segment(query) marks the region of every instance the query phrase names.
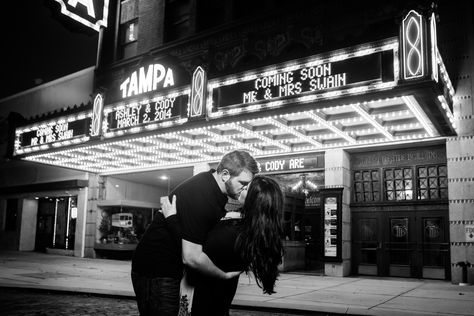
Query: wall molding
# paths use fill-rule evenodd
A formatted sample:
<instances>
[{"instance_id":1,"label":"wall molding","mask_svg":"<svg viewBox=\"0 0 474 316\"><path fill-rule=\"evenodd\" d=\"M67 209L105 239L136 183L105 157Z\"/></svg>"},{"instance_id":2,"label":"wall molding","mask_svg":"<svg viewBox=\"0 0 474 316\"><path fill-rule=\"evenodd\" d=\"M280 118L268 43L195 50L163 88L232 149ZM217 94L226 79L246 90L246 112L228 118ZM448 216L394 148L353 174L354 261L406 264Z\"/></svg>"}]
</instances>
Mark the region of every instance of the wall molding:
<instances>
[{"instance_id":1,"label":"wall molding","mask_svg":"<svg viewBox=\"0 0 474 316\"><path fill-rule=\"evenodd\" d=\"M450 199L449 202L449 204L467 204L474 203L474 199Z\"/></svg>"},{"instance_id":2,"label":"wall molding","mask_svg":"<svg viewBox=\"0 0 474 316\"><path fill-rule=\"evenodd\" d=\"M474 156L459 156L461 157L457 157L447 158L448 163L449 162L453 162L466 161L474 160Z\"/></svg>"},{"instance_id":3,"label":"wall molding","mask_svg":"<svg viewBox=\"0 0 474 316\"><path fill-rule=\"evenodd\" d=\"M449 224L452 225L474 225L474 220L460 220L456 221L449 221Z\"/></svg>"},{"instance_id":4,"label":"wall molding","mask_svg":"<svg viewBox=\"0 0 474 316\"><path fill-rule=\"evenodd\" d=\"M474 178L448 178L448 183L452 183L465 182L473 182L474 180Z\"/></svg>"}]
</instances>

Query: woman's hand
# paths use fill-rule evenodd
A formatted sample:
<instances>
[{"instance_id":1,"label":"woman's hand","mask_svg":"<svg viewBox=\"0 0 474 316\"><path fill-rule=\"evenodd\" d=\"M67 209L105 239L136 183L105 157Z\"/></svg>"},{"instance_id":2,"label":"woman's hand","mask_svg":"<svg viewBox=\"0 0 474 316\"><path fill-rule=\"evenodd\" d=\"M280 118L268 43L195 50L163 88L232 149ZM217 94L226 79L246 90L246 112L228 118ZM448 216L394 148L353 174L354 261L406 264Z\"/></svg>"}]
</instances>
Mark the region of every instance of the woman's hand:
<instances>
[{"instance_id":1,"label":"woman's hand","mask_svg":"<svg viewBox=\"0 0 474 316\"><path fill-rule=\"evenodd\" d=\"M161 204L162 209L161 211L163 214L165 218L166 218L172 215L176 215L177 211L176 206L176 196L174 195L173 194L172 203L170 203L168 198L162 199Z\"/></svg>"}]
</instances>

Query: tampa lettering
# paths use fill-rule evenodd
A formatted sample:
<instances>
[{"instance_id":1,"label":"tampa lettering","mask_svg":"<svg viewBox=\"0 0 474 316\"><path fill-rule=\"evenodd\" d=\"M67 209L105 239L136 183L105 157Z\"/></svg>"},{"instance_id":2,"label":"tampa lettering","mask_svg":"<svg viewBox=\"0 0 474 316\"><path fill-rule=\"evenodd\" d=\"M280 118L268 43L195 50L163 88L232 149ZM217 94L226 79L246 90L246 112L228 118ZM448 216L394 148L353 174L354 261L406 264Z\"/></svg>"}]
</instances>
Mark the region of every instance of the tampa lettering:
<instances>
[{"instance_id":1,"label":"tampa lettering","mask_svg":"<svg viewBox=\"0 0 474 316\"><path fill-rule=\"evenodd\" d=\"M173 70L170 68L166 68L160 64L151 64L145 70L145 67L140 67L138 71L134 71L131 75L124 80L120 86L120 90L122 91L122 98L133 96L163 88L174 86L174 81Z\"/></svg>"}]
</instances>

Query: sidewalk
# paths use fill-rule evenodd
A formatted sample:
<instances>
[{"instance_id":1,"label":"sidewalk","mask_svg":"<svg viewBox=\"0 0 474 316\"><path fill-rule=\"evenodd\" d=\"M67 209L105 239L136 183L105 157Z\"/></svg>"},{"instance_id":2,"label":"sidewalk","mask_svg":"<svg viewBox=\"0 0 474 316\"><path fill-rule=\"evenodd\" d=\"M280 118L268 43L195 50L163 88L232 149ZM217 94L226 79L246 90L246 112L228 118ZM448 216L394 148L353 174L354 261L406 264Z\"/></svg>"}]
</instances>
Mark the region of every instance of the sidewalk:
<instances>
[{"instance_id":1,"label":"sidewalk","mask_svg":"<svg viewBox=\"0 0 474 316\"><path fill-rule=\"evenodd\" d=\"M242 275L239 281L239 286L233 303L235 307L241 306L263 308L276 308L316 312L356 315L474 315L474 286L458 286L445 281L436 281L411 279L352 277L330 277L283 273L277 283L276 294L263 296L262 292L248 276ZM126 261L80 258L30 252L0 251L0 287L29 288L130 297L134 297L130 279L130 262Z\"/></svg>"}]
</instances>

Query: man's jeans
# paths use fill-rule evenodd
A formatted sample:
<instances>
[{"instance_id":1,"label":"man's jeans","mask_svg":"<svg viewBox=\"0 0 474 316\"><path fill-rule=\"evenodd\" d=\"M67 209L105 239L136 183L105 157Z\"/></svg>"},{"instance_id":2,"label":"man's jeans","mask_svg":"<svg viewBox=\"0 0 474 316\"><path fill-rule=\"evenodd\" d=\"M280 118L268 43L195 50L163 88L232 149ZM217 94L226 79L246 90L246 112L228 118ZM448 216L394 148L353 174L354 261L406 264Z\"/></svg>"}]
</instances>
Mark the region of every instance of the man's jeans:
<instances>
[{"instance_id":1,"label":"man's jeans","mask_svg":"<svg viewBox=\"0 0 474 316\"><path fill-rule=\"evenodd\" d=\"M142 276L134 272L131 273L132 282L140 315L143 316L177 316L179 309L179 299L180 281L181 280L167 277L159 277L153 278Z\"/></svg>"}]
</instances>

